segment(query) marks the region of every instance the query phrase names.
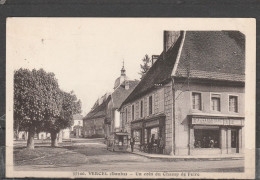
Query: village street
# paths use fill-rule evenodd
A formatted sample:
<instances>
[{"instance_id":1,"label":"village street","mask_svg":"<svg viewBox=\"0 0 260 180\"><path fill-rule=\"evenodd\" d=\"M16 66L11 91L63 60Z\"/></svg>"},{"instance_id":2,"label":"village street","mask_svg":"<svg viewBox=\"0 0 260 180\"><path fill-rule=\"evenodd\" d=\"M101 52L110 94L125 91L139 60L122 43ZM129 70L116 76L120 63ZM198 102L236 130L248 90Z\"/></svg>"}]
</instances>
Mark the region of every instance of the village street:
<instances>
[{"instance_id":1,"label":"village street","mask_svg":"<svg viewBox=\"0 0 260 180\"><path fill-rule=\"evenodd\" d=\"M55 148L51 148L47 142L37 141L36 142L34 151L26 149L26 141L21 141L15 142L14 155L15 170L19 171L23 170L34 171L32 170L57 171L129 171L135 172L140 171L180 171L211 172L228 172L232 171L239 172L243 171L244 160L237 160L233 159L225 160L172 160L168 159L164 160L160 159L152 159L127 152L113 152L106 150L106 146L103 139L72 139L72 142L67 142L61 143L61 147Z\"/></svg>"}]
</instances>

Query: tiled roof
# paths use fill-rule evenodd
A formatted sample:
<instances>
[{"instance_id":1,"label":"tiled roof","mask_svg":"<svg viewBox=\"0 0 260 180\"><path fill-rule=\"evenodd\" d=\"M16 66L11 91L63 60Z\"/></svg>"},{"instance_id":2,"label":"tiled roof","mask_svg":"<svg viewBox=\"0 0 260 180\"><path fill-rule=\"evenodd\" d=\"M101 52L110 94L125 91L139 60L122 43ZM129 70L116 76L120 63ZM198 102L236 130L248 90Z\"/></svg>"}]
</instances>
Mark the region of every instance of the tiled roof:
<instances>
[{"instance_id":1,"label":"tiled roof","mask_svg":"<svg viewBox=\"0 0 260 180\"><path fill-rule=\"evenodd\" d=\"M192 78L206 79L217 80L224 80L228 81L241 82L245 81L245 77L244 75L236 74L232 74L216 72L212 72L196 70L190 70L189 73L189 77ZM185 69L181 69L179 68L176 75L178 77L187 77L187 70Z\"/></svg>"},{"instance_id":2,"label":"tiled roof","mask_svg":"<svg viewBox=\"0 0 260 180\"><path fill-rule=\"evenodd\" d=\"M179 38L173 47L172 47L164 54L162 53L154 64L133 91L123 103L125 104L136 99L149 91L155 87L155 84L160 84L169 80L171 76L178 77L188 77L200 79L221 80L239 82L245 82L245 39L244 35L237 31L187 31L184 36L182 32ZM180 51L179 61L176 65L176 72L173 71L179 49ZM182 38L184 40L182 48L180 48Z\"/></svg>"},{"instance_id":3,"label":"tiled roof","mask_svg":"<svg viewBox=\"0 0 260 180\"><path fill-rule=\"evenodd\" d=\"M183 34L183 32L182 32L179 38L173 47L169 49L165 56L162 52L158 59L152 66L142 79L141 81L136 87L133 91L123 103L124 104L133 100L137 98L154 87L155 85L163 82L167 80L171 77L171 75L177 56Z\"/></svg>"},{"instance_id":4,"label":"tiled roof","mask_svg":"<svg viewBox=\"0 0 260 180\"><path fill-rule=\"evenodd\" d=\"M239 81L245 81L245 42L244 35L239 32L235 31L187 31L186 33L184 42L176 73L174 76L179 77L183 77L204 78L216 80Z\"/></svg>"},{"instance_id":5,"label":"tiled roof","mask_svg":"<svg viewBox=\"0 0 260 180\"><path fill-rule=\"evenodd\" d=\"M107 104L110 100L111 99L111 95L109 95L103 102L88 113L83 119L83 120L92 119L96 117L105 116L106 114L106 110Z\"/></svg>"},{"instance_id":6,"label":"tiled roof","mask_svg":"<svg viewBox=\"0 0 260 180\"><path fill-rule=\"evenodd\" d=\"M140 82L137 80L134 81L128 81L129 83L129 89L124 89L126 88L121 85L122 86L120 86L116 89L115 90L112 94L111 97L112 95L113 108L119 108L124 100L128 97L128 96L133 90L137 85Z\"/></svg>"}]
</instances>

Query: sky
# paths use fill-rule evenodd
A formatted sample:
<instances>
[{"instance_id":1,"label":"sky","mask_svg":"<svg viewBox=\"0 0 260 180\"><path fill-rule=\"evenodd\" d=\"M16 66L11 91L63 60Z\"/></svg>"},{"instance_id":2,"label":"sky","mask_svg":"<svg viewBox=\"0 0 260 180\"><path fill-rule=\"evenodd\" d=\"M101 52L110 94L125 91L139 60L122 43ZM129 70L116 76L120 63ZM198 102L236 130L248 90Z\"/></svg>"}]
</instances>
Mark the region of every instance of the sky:
<instances>
[{"instance_id":1,"label":"sky","mask_svg":"<svg viewBox=\"0 0 260 180\"><path fill-rule=\"evenodd\" d=\"M125 64L126 74L130 79L140 79L140 65L145 54L152 55L159 55L163 49L163 30L222 30L225 26L225 30L246 29L247 27L243 19L238 20L224 19L206 19L162 18L7 18L7 46L7 62L8 72L12 72L20 68L37 69L43 68L46 72L53 72L58 80L60 88L68 92L73 90L77 96L82 102L82 114L85 115L89 112L96 100L107 92L112 92L115 80L120 75L123 59Z\"/></svg>"},{"instance_id":2,"label":"sky","mask_svg":"<svg viewBox=\"0 0 260 180\"><path fill-rule=\"evenodd\" d=\"M107 92L112 92L115 80L120 75L123 59L125 64L126 74L130 79L140 79L139 70L140 72L140 65L145 54L152 55L159 55L163 49L163 26L156 26L154 22L135 19L84 18L9 18L7 21L7 47L12 50L7 53L8 59L12 63L13 71L20 68L37 69L42 68L48 72L53 72L58 80L61 89L70 92L72 89L76 95L82 102L82 114L85 115L89 112L96 100Z\"/></svg>"}]
</instances>

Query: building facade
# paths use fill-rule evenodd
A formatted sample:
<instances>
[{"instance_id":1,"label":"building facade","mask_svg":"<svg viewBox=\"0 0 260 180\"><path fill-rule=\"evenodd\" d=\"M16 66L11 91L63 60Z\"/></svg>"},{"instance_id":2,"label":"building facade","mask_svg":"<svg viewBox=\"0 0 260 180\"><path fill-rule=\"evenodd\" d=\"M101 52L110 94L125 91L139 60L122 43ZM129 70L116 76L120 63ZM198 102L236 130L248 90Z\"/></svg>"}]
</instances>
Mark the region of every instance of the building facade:
<instances>
[{"instance_id":1,"label":"building facade","mask_svg":"<svg viewBox=\"0 0 260 180\"><path fill-rule=\"evenodd\" d=\"M245 38L240 32L222 31L200 31L174 32L168 31L164 33L164 50L157 60L134 90L123 103L120 109L122 121L122 127L133 136L136 138L136 142L135 148L150 153L159 153L177 155L219 154L236 153L243 153L245 139L244 138L244 110L245 106L244 101L245 63Z\"/></svg>"},{"instance_id":2,"label":"building facade","mask_svg":"<svg viewBox=\"0 0 260 180\"><path fill-rule=\"evenodd\" d=\"M129 80L126 74L124 66L124 64L121 70L121 75L115 81L114 86L114 90L111 94L111 99L108 104L106 114L105 127L106 133L106 137L110 137L111 136L116 132L120 132L122 129L120 119L120 113L119 108L124 100L126 99L136 86L139 82L138 80Z\"/></svg>"},{"instance_id":3,"label":"building facade","mask_svg":"<svg viewBox=\"0 0 260 180\"><path fill-rule=\"evenodd\" d=\"M111 98L110 94L108 93L105 94L105 95L98 99L94 105L91 110L83 119L83 137L90 138L105 137L105 122L107 105L109 102Z\"/></svg>"},{"instance_id":4,"label":"building facade","mask_svg":"<svg viewBox=\"0 0 260 180\"><path fill-rule=\"evenodd\" d=\"M75 137L78 138L83 136L83 116L80 114L77 114L73 115L73 125L71 127L70 131L70 135L71 137Z\"/></svg>"}]
</instances>

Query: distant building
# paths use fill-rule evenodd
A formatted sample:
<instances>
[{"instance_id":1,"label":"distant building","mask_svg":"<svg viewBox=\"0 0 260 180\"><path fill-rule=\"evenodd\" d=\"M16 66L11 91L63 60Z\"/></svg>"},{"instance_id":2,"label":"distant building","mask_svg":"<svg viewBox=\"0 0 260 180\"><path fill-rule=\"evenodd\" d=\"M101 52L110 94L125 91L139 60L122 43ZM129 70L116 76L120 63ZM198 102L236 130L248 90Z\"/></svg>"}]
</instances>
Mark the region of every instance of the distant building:
<instances>
[{"instance_id":1,"label":"distant building","mask_svg":"<svg viewBox=\"0 0 260 180\"><path fill-rule=\"evenodd\" d=\"M70 131L71 137L82 137L83 135L83 116L80 114L77 114L73 115L73 125L71 127Z\"/></svg>"},{"instance_id":2,"label":"distant building","mask_svg":"<svg viewBox=\"0 0 260 180\"><path fill-rule=\"evenodd\" d=\"M83 119L83 136L86 137L105 137L105 125L104 125L106 114L107 105L111 98L110 94L105 94L105 95L98 99L94 105L91 110Z\"/></svg>"},{"instance_id":3,"label":"distant building","mask_svg":"<svg viewBox=\"0 0 260 180\"><path fill-rule=\"evenodd\" d=\"M120 129L120 119L120 112L118 109L121 105L122 103L128 96L133 90L139 82L138 80L129 80L129 79L126 75L124 65L123 66L121 70L121 75L115 81L114 86L114 90L111 94L111 99L108 104L106 114L105 125L106 137L110 136L111 135L115 132L118 132Z\"/></svg>"},{"instance_id":4,"label":"distant building","mask_svg":"<svg viewBox=\"0 0 260 180\"><path fill-rule=\"evenodd\" d=\"M121 75L115 81L114 86L114 90L112 93L106 94L97 100L91 110L87 115L87 116L83 118L84 123L83 128L84 133L84 137L108 137L113 133L119 130L120 120L120 113L118 110L121 104L133 90L139 82L138 80L130 80L126 75L126 71L123 64L121 71Z\"/></svg>"},{"instance_id":5,"label":"distant building","mask_svg":"<svg viewBox=\"0 0 260 180\"><path fill-rule=\"evenodd\" d=\"M139 141L135 147L146 152L179 155L218 154L243 153L245 142L244 130L245 102L244 96L245 86L245 36L239 32L229 31L198 31L176 32L166 31L164 34L164 50L134 90L122 104L120 108L122 130L129 132Z\"/></svg>"}]
</instances>

